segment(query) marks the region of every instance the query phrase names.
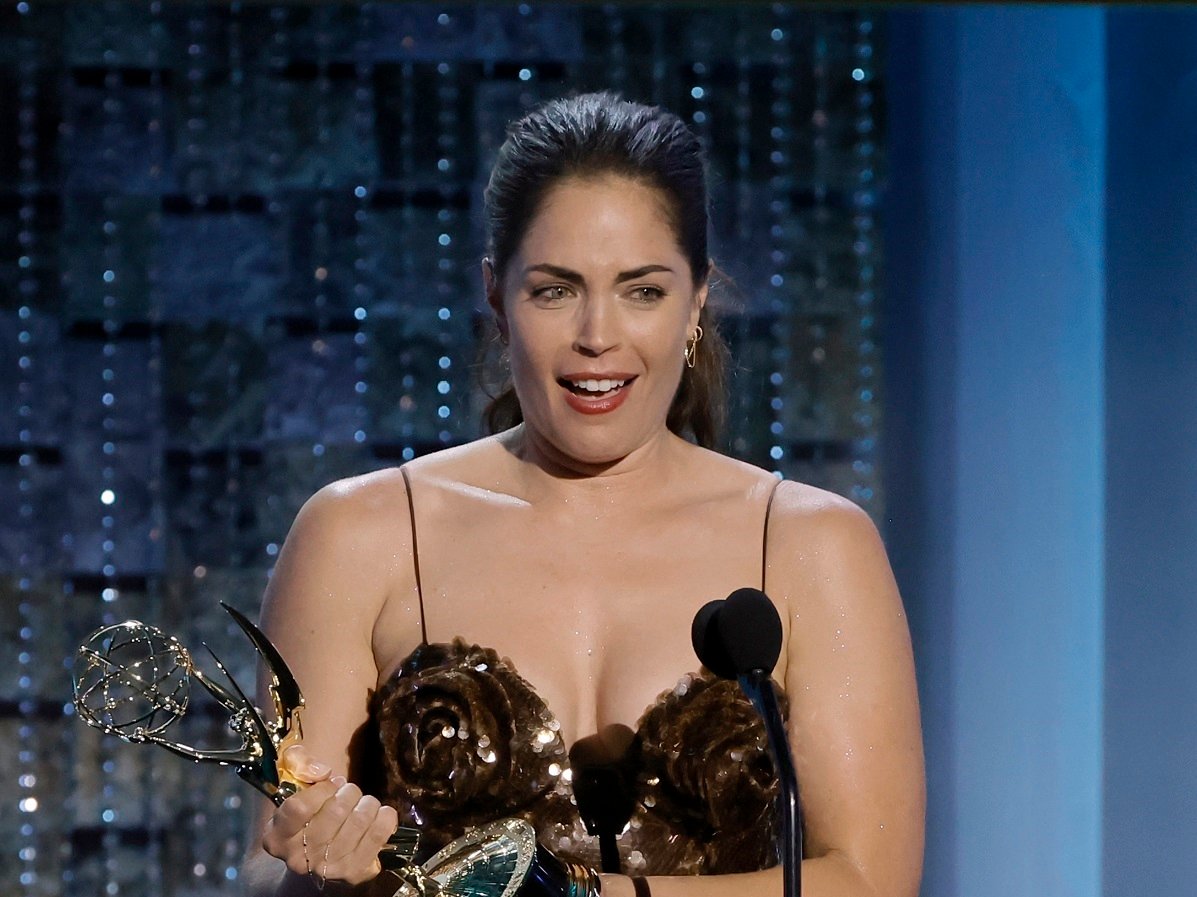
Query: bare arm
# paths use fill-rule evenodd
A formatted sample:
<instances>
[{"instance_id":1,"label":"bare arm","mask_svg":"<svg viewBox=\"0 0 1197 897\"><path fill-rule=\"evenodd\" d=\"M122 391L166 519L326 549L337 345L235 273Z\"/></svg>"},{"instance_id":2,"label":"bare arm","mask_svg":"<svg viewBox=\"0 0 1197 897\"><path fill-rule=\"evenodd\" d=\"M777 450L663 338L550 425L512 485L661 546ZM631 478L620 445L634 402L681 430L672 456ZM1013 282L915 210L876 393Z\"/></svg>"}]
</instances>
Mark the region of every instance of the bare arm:
<instances>
[{"instance_id":1,"label":"bare arm","mask_svg":"<svg viewBox=\"0 0 1197 897\"><path fill-rule=\"evenodd\" d=\"M924 829L924 770L916 684L906 619L880 538L868 517L849 502L793 484L783 484L775 505L770 537L768 590L786 619L787 644L777 671L789 698L789 733L800 785L805 821L805 859L802 865L803 893L809 897L916 897L921 876ZM776 897L782 890L781 869L731 876L649 878L653 897L704 897L734 893L746 897ZM624 876L604 876L603 897L633 897L632 882Z\"/></svg>"},{"instance_id":2,"label":"bare arm","mask_svg":"<svg viewBox=\"0 0 1197 897\"><path fill-rule=\"evenodd\" d=\"M354 887L378 874L377 853L398 823L394 812L343 779L349 768L349 746L354 733L367 721L367 696L379 678L373 643L375 624L388 599L411 586L404 561L410 559L405 496L398 478L380 474L328 486L310 499L296 518L266 592L262 616L263 628L289 664L304 694L303 745L283 758L303 780L314 783L276 808L263 800L243 868L247 891L255 897L287 897L317 893L318 878L328 878L327 893L369 893L369 887ZM419 611L409 618L412 646L418 641Z\"/></svg>"}]
</instances>

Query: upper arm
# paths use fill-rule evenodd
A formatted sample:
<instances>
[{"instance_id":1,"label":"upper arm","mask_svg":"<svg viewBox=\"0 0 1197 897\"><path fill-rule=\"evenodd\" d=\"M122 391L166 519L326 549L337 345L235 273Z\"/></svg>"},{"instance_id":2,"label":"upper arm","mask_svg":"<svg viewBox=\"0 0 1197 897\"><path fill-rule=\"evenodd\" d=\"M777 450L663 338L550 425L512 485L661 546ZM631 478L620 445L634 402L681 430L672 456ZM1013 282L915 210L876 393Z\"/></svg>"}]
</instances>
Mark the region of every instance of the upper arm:
<instances>
[{"instance_id":1,"label":"upper arm","mask_svg":"<svg viewBox=\"0 0 1197 897\"><path fill-rule=\"evenodd\" d=\"M769 550L774 562L769 573L783 589L778 602L788 615L785 684L790 706L789 728L805 814L807 850L811 856L835 854L850 862L875 892L897 895L916 894L921 873L925 798L922 741L912 653L906 618L881 540L870 519L854 504L822 493L794 488L784 497L779 493L781 533Z\"/></svg>"},{"instance_id":2,"label":"upper arm","mask_svg":"<svg viewBox=\"0 0 1197 897\"><path fill-rule=\"evenodd\" d=\"M346 774L349 767L349 746L355 732L367 721L369 693L376 685L379 673L375 652L375 626L389 598L408 587L410 580L410 532L403 485L377 476L333 484L311 497L294 520L266 591L262 612L262 628L285 659L304 695L303 742L310 756L332 765L335 773ZM415 613L407 620L412 646L418 641L419 619Z\"/></svg>"}]
</instances>

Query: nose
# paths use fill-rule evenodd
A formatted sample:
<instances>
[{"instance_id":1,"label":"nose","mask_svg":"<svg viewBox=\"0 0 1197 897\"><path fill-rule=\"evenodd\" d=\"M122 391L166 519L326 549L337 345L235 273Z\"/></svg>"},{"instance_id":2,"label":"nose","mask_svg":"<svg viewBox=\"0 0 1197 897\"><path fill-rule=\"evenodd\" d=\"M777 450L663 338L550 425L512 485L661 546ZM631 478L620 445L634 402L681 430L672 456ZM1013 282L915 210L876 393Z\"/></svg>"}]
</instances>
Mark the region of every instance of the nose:
<instances>
[{"instance_id":1,"label":"nose","mask_svg":"<svg viewBox=\"0 0 1197 897\"><path fill-rule=\"evenodd\" d=\"M596 357L619 346L619 325L617 312L612 302L603 297L588 297L578 305L577 326L573 347L575 351L587 356Z\"/></svg>"}]
</instances>

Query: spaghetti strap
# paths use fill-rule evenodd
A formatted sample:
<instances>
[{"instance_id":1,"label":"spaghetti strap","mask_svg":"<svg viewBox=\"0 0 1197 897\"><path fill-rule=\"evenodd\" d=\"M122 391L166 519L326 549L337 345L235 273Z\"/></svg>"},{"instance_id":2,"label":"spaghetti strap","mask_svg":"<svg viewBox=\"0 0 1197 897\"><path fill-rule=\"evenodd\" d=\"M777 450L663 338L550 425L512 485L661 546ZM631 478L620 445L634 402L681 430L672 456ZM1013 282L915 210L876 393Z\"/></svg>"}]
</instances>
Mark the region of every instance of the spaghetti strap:
<instances>
[{"instance_id":1,"label":"spaghetti strap","mask_svg":"<svg viewBox=\"0 0 1197 897\"><path fill-rule=\"evenodd\" d=\"M769 522L772 505L777 491L783 480L779 478L772 488L770 492L766 507L763 530L762 543L762 560L761 591L767 594L766 585L767 561L768 538Z\"/></svg>"},{"instance_id":2,"label":"spaghetti strap","mask_svg":"<svg viewBox=\"0 0 1197 897\"><path fill-rule=\"evenodd\" d=\"M401 465L399 469L404 481L409 511L411 529L413 566L420 610L420 621L423 644L428 644L425 609L422 588L416 528L416 520L412 487L410 478L405 465Z\"/></svg>"}]
</instances>

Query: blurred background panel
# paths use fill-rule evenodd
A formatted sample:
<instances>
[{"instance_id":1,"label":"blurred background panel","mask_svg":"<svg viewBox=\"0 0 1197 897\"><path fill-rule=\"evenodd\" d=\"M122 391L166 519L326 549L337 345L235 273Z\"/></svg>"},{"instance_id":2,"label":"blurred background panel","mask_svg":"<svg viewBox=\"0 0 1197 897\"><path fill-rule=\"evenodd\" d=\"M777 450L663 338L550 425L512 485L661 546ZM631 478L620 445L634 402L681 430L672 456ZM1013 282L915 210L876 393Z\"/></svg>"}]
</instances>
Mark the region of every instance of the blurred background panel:
<instances>
[{"instance_id":1,"label":"blurred background panel","mask_svg":"<svg viewBox=\"0 0 1197 897\"><path fill-rule=\"evenodd\" d=\"M481 288L481 191L507 124L546 98L601 88L678 111L706 141L712 165L713 251L725 274L722 327L736 358L726 448L751 462L849 494L883 523L880 311L884 264L877 217L885 174L884 23L870 10L688 5L152 2L6 3L0 9L0 358L0 492L12 512L0 528L6 674L0 682L0 717L10 745L0 787L19 812L0 814L0 889L18 894L231 894L252 797L231 775L96 737L70 716L72 648L98 625L134 617L154 622L193 648L207 642L242 682L253 681L252 655L216 603L224 599L254 616L271 566L297 508L319 486L478 437L487 395L502 378ZM187 736L212 737L218 712L187 718Z\"/></svg>"}]
</instances>

